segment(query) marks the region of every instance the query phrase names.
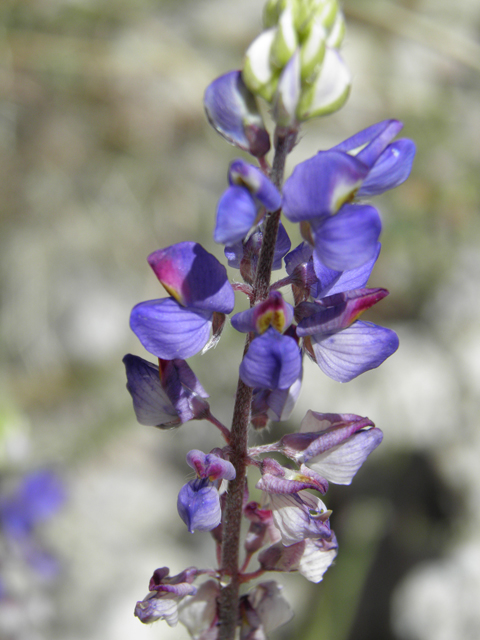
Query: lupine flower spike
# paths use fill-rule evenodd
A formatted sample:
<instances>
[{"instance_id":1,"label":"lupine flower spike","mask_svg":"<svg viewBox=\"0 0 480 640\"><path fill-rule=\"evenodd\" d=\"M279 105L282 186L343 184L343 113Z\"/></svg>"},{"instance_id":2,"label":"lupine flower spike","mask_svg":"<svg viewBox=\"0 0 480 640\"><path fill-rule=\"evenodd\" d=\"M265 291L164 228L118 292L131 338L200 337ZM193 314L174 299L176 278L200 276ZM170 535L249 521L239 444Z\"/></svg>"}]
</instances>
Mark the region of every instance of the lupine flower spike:
<instances>
[{"instance_id":1,"label":"lupine flower spike","mask_svg":"<svg viewBox=\"0 0 480 640\"><path fill-rule=\"evenodd\" d=\"M243 281L230 283L225 266L199 244L189 240L153 252L147 260L168 297L138 303L131 312L130 325L143 347L156 358L153 363L131 354L124 357L128 387L139 424L169 429L191 421L207 421L217 428L224 440L208 454L194 448L187 455L187 463L195 475L178 490L177 510L189 533L210 532L215 545L218 566L210 568L190 567L171 577L166 567L154 571L147 596L136 604L135 614L144 624L162 619L172 626L180 620L195 640L264 640L271 631L288 622L293 613L272 575L297 571L310 581L320 582L340 548L331 524L336 516L328 508L328 484L348 485L382 440L382 433L369 418L351 414L328 413L328 407L308 410L298 429L278 438L273 427L269 444L248 446L249 426L261 431L272 422L287 421L301 392L304 356L311 358L328 378L344 383L382 364L399 346L394 331L359 318L388 295L387 289L366 285L380 252L381 216L366 199L403 184L410 172L415 152L413 141L397 138L403 124L393 119L373 124L335 146L299 163L283 183L286 157L297 143L303 121L337 111L347 100L351 79L340 50L346 26L337 0L268 0L264 9L264 29L246 51L243 68L225 73L206 87L204 105L208 121L224 139L251 157L233 160L226 172L228 184L212 216L213 240L223 246L226 261ZM218 344L226 326L246 335L245 350L236 363L238 379L231 429L214 417L207 401L208 393L185 360ZM256 467L259 502L249 500L248 468ZM295 249L281 220L282 213L298 229ZM235 308L235 291L246 295L249 305L228 318ZM269 132L261 115L269 110L275 129ZM284 267L287 275L272 283L271 273ZM240 538L243 518L248 522L244 541ZM272 166L266 157L273 145Z\"/></svg>"}]
</instances>

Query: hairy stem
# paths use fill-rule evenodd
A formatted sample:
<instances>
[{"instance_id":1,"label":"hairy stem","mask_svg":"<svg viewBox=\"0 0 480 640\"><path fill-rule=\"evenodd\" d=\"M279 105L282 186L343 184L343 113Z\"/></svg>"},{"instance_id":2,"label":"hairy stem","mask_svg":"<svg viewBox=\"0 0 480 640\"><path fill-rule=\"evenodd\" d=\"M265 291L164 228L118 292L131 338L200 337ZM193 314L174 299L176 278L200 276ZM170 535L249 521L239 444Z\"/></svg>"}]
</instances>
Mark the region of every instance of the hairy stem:
<instances>
[{"instance_id":1,"label":"hairy stem","mask_svg":"<svg viewBox=\"0 0 480 640\"><path fill-rule=\"evenodd\" d=\"M239 378L237 389L230 439L230 459L236 470L236 479L230 481L224 510L221 572L227 585L221 589L219 600L219 640L234 640L238 619L238 598L241 579L239 569L239 549L248 452L248 428L250 417L253 390L247 386ZM257 267L251 300L252 304L265 299L268 295L274 253L278 231L281 209L266 218L264 226L263 240ZM282 184L286 157L294 144L296 132L286 131L277 131L275 137L275 153L271 175L272 182L280 189ZM245 352L249 349L249 338L247 337Z\"/></svg>"}]
</instances>

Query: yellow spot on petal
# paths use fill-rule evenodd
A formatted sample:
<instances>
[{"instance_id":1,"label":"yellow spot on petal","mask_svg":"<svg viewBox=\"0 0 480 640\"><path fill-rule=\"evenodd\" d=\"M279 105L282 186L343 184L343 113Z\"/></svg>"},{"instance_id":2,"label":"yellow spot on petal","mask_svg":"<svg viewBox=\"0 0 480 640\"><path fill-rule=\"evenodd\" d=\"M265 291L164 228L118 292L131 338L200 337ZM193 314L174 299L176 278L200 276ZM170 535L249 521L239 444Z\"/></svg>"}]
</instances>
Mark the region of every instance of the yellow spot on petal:
<instances>
[{"instance_id":1,"label":"yellow spot on petal","mask_svg":"<svg viewBox=\"0 0 480 640\"><path fill-rule=\"evenodd\" d=\"M171 296L178 302L183 306L185 306L182 294L178 291L172 287L162 282L162 284L169 295Z\"/></svg>"}]
</instances>

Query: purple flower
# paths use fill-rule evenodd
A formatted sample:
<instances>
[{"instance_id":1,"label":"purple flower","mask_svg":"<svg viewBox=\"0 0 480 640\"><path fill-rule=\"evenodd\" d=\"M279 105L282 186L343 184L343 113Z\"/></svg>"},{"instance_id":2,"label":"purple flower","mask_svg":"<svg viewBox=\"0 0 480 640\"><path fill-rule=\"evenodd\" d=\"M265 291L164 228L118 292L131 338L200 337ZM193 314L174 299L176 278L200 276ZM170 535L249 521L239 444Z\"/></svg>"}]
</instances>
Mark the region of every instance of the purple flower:
<instances>
[{"instance_id":1,"label":"purple flower","mask_svg":"<svg viewBox=\"0 0 480 640\"><path fill-rule=\"evenodd\" d=\"M241 71L231 71L214 80L206 89L204 99L204 105L209 122L219 134L232 144L258 157L264 156L270 150L270 141L261 116L256 104L255 98L243 82Z\"/></svg>"},{"instance_id":2,"label":"purple flower","mask_svg":"<svg viewBox=\"0 0 480 640\"><path fill-rule=\"evenodd\" d=\"M220 496L218 488L222 480L233 480L236 474L235 469L231 463L213 452L206 454L198 450L192 450L187 455L187 463L197 472L197 479L191 481L182 487L178 495L177 508L180 516L191 534L194 530L205 531L210 531L219 525L221 520L221 513Z\"/></svg>"},{"instance_id":3,"label":"purple flower","mask_svg":"<svg viewBox=\"0 0 480 640\"><path fill-rule=\"evenodd\" d=\"M246 385L255 388L277 390L275 389L285 390L292 386L301 376L302 367L301 354L295 339L287 335L282 335L271 326L267 331L253 340L240 366L240 377Z\"/></svg>"},{"instance_id":4,"label":"purple flower","mask_svg":"<svg viewBox=\"0 0 480 640\"><path fill-rule=\"evenodd\" d=\"M359 321L358 316L389 294L385 289L368 289L364 287L380 251L380 244L377 243L374 256L362 266L342 272L333 270L323 264L315 255L308 257L309 251L307 245L302 245L286 257L286 262L291 273L290 280L296 282L298 300L304 300L295 307L295 316L298 322L296 329L297 336L304 338L304 347L315 360L325 374L337 381L346 382L366 371L377 367L398 348L398 338L395 332L368 322ZM308 278L302 283L297 273L308 273ZM317 296L313 301L309 302L304 299L311 293ZM312 276L312 267L315 271L316 283Z\"/></svg>"},{"instance_id":5,"label":"purple flower","mask_svg":"<svg viewBox=\"0 0 480 640\"><path fill-rule=\"evenodd\" d=\"M191 450L187 455L187 464L194 469L198 477L203 479L207 478L211 481L224 479L232 481L235 477L236 473L232 463L213 453L205 454L201 451L197 450Z\"/></svg>"},{"instance_id":6,"label":"purple flower","mask_svg":"<svg viewBox=\"0 0 480 640\"><path fill-rule=\"evenodd\" d=\"M328 482L315 471L302 464L300 470L294 470L284 467L274 459L270 458L265 458L262 462L260 467L262 476L255 487L270 494L273 493L290 494L297 493L302 490L309 489L317 490L324 495L328 488Z\"/></svg>"},{"instance_id":7,"label":"purple flower","mask_svg":"<svg viewBox=\"0 0 480 640\"><path fill-rule=\"evenodd\" d=\"M405 139L389 144L402 127L402 123L389 119L364 130L328 151L321 151L312 158L298 165L284 185L283 198L283 211L289 220L302 223L304 232L312 241L318 258L330 268L339 271L360 267L374 256L381 227L380 217L376 209L367 205L349 204L355 196L371 195L381 193L402 183L409 175L415 151L414 143Z\"/></svg>"},{"instance_id":8,"label":"purple flower","mask_svg":"<svg viewBox=\"0 0 480 640\"><path fill-rule=\"evenodd\" d=\"M159 358L167 360L187 358L199 352L207 344L212 326L223 326L223 320L217 321L217 317L232 312L234 305L234 292L228 280L225 267L212 255L207 252L198 243L183 242L155 252L150 255L148 261L160 281L171 297L147 301L136 305L131 313L130 326L144 347Z\"/></svg>"},{"instance_id":9,"label":"purple flower","mask_svg":"<svg viewBox=\"0 0 480 640\"><path fill-rule=\"evenodd\" d=\"M275 524L281 534L281 540L284 545L288 546L308 538L321 538L330 539L332 533L330 528L329 517L331 513L320 499L307 491L303 490L297 493L290 494L278 493L268 493L268 505L271 510Z\"/></svg>"},{"instance_id":10,"label":"purple flower","mask_svg":"<svg viewBox=\"0 0 480 640\"><path fill-rule=\"evenodd\" d=\"M327 480L336 484L350 484L355 474L372 451L381 443L383 435L380 429L376 428L370 420L353 414L323 414L315 412L309 410L302 421L299 432L285 435L279 442L276 448L273 444L271 450L276 450L297 463L309 468Z\"/></svg>"},{"instance_id":11,"label":"purple flower","mask_svg":"<svg viewBox=\"0 0 480 640\"><path fill-rule=\"evenodd\" d=\"M246 333L250 332L254 332L258 335L263 334L270 326L280 333L283 333L292 323L294 314L292 306L284 301L281 293L274 290L267 299L259 303L250 309L236 314L231 318L232 325L237 331Z\"/></svg>"},{"instance_id":12,"label":"purple flower","mask_svg":"<svg viewBox=\"0 0 480 640\"><path fill-rule=\"evenodd\" d=\"M123 359L126 368L127 380L127 388L132 397L135 412L138 422L143 425L154 426L166 429L174 427L193 419L202 419L209 411L209 404L203 399L209 397L191 369L185 361L180 359L168 360L159 360L160 366L156 366L140 357L128 354Z\"/></svg>"},{"instance_id":13,"label":"purple flower","mask_svg":"<svg viewBox=\"0 0 480 640\"><path fill-rule=\"evenodd\" d=\"M197 588L192 584L198 573L197 569L193 567L185 570L176 576L168 577L169 569L165 567L155 571L150 581L149 592L145 598L137 603L135 608L134 615L140 619L140 621L146 624L154 622L158 620L164 619L169 626L176 626L178 619L178 604L186 595L193 595L197 592Z\"/></svg>"},{"instance_id":14,"label":"purple flower","mask_svg":"<svg viewBox=\"0 0 480 640\"><path fill-rule=\"evenodd\" d=\"M219 493L216 487L207 479L195 479L183 486L179 493L177 503L177 509L180 516L187 526L190 533L194 533L194 530L205 531L210 531L219 525L221 520L221 510Z\"/></svg>"},{"instance_id":15,"label":"purple flower","mask_svg":"<svg viewBox=\"0 0 480 640\"><path fill-rule=\"evenodd\" d=\"M285 390L292 386L301 377L302 369L301 354L295 339L288 335L281 335L290 326L293 319L293 308L283 300L282 294L274 290L267 299L248 310L235 314L232 318L232 324L239 332L254 332L258 335L252 342L240 366L240 376L247 385L254 388L274 390L278 389Z\"/></svg>"},{"instance_id":16,"label":"purple flower","mask_svg":"<svg viewBox=\"0 0 480 640\"><path fill-rule=\"evenodd\" d=\"M265 211L275 211L281 207L281 196L276 188L265 175L256 167L247 163L240 158L231 163L228 174L230 186L221 197L217 209L216 227L214 233L214 240L220 244L230 245L240 241L246 236L251 228L260 221Z\"/></svg>"}]
</instances>

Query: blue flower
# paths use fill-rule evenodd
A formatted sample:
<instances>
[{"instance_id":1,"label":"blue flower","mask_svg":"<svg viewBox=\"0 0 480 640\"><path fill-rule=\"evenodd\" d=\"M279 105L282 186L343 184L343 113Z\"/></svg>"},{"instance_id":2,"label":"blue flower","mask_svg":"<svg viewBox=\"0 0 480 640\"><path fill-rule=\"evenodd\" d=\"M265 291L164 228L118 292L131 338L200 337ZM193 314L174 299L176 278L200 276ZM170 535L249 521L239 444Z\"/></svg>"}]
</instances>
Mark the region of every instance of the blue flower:
<instances>
[{"instance_id":1,"label":"blue flower","mask_svg":"<svg viewBox=\"0 0 480 640\"><path fill-rule=\"evenodd\" d=\"M381 227L380 217L376 209L368 205L352 204L354 198L379 194L404 182L409 175L415 152L415 144L409 140L391 141L403 126L399 121L388 120L369 127L328 151L321 151L313 157L297 166L285 183L283 194L283 212L291 222L301 222L303 236L314 245L317 256L325 265L334 270L341 271L359 267L374 256Z\"/></svg>"},{"instance_id":2,"label":"blue flower","mask_svg":"<svg viewBox=\"0 0 480 640\"><path fill-rule=\"evenodd\" d=\"M194 530L205 531L210 531L220 524L222 514L219 489L222 480L233 480L236 474L235 469L231 463L215 453L205 454L198 450L192 450L187 455L187 463L197 472L197 478L184 485L180 491L177 500L177 511L191 534Z\"/></svg>"},{"instance_id":3,"label":"blue flower","mask_svg":"<svg viewBox=\"0 0 480 640\"><path fill-rule=\"evenodd\" d=\"M228 176L230 185L220 198L217 209L217 215L214 233L214 240L220 244L230 245L240 241L246 236L252 227L260 221L266 211L272 212L280 208L282 201L280 193L268 178L256 167L247 163L240 158L231 163Z\"/></svg>"},{"instance_id":4,"label":"blue flower","mask_svg":"<svg viewBox=\"0 0 480 640\"><path fill-rule=\"evenodd\" d=\"M303 293L305 297L310 293L316 296L312 301L302 301L295 308L295 317L298 322L296 329L297 336L303 339L304 347L317 363L325 374L337 381L346 382L366 371L377 367L398 348L398 338L394 331L357 319L363 312L388 295L388 291L380 288L372 289L364 288L380 250L380 243L376 244L374 256L366 263L356 268L340 272L331 269L322 263L311 249L304 246L295 248L293 258L286 257L286 262L294 280L296 272L301 271L299 259L307 259L310 251L310 257L303 270L310 273L313 266L316 278L316 282L310 277ZM296 278L297 286L302 287L300 281Z\"/></svg>"},{"instance_id":5,"label":"blue flower","mask_svg":"<svg viewBox=\"0 0 480 640\"><path fill-rule=\"evenodd\" d=\"M240 366L240 376L244 383L252 388L276 390L286 390L290 387L301 377L302 371L301 353L295 339L289 335L282 333L290 328L293 318L293 307L284 301L282 295L277 291L273 291L267 299L248 310L235 314L232 318L232 325L239 331L247 333L252 332L257 334L244 357Z\"/></svg>"},{"instance_id":6,"label":"blue flower","mask_svg":"<svg viewBox=\"0 0 480 640\"><path fill-rule=\"evenodd\" d=\"M158 367L140 357L128 354L123 359L126 368L127 380L127 388L132 397L135 412L138 422L143 425L154 426L166 429L174 427L193 419L202 419L209 410L209 405L205 400L208 396L190 367L184 360L176 359L170 361L160 360Z\"/></svg>"},{"instance_id":7,"label":"blue flower","mask_svg":"<svg viewBox=\"0 0 480 640\"><path fill-rule=\"evenodd\" d=\"M212 327L218 327L220 332L225 316L234 309L234 292L228 280L225 267L213 256L197 243L183 242L152 253L148 259L149 263L159 280L171 297L143 302L135 306L131 312L130 325L145 349L159 358L167 360L184 359L196 354L207 344ZM214 342L219 336L214 335Z\"/></svg>"}]
</instances>

